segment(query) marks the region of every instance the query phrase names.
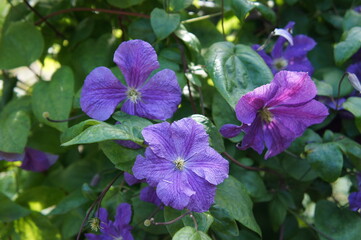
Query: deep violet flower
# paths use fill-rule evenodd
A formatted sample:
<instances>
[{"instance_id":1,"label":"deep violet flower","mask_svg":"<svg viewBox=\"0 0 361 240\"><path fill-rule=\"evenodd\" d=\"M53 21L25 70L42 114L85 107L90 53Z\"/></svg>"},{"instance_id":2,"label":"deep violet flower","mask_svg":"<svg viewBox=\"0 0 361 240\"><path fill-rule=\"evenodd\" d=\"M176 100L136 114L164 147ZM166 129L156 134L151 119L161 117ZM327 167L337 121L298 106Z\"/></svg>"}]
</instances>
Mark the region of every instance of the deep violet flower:
<instances>
[{"instance_id":1,"label":"deep violet flower","mask_svg":"<svg viewBox=\"0 0 361 240\"><path fill-rule=\"evenodd\" d=\"M217 185L221 183L224 179L228 177L229 163L217 152L209 146L208 135L202 125L190 118L184 118L171 124L167 122L157 124L149 126L143 129L142 133L146 142L149 144L145 152L145 157L139 155L136 160L133 169L134 176L139 179L145 179L148 184L152 187L156 187L156 194L164 204L180 210L186 208L192 211L201 212L207 211L213 202Z\"/></svg>"},{"instance_id":2,"label":"deep violet flower","mask_svg":"<svg viewBox=\"0 0 361 240\"><path fill-rule=\"evenodd\" d=\"M297 71L307 72L312 76L313 68L311 63L307 57L307 53L315 47L316 43L313 39L305 35L300 34L293 37L293 45L288 45L285 47L287 40L285 37L280 36L275 43L270 56L263 50L256 51L261 56L265 62L270 68L274 74L282 70ZM290 21L284 28L285 30L292 29L295 23ZM253 45L252 47L255 51L261 46L258 45Z\"/></svg>"},{"instance_id":3,"label":"deep violet flower","mask_svg":"<svg viewBox=\"0 0 361 240\"><path fill-rule=\"evenodd\" d=\"M280 153L290 146L291 142L303 134L307 127L314 124L320 123L327 117L328 113L327 107L321 103L313 99L316 95L317 91L316 86L306 72L300 72L282 71L277 73L271 83L259 87L241 97L236 106L236 116L244 125L239 126L228 124L223 126L220 131L222 135L228 138L236 136L243 130L245 133L240 149L244 150L250 147L261 154L265 146L269 149L265 155L266 159Z\"/></svg>"},{"instance_id":4,"label":"deep violet flower","mask_svg":"<svg viewBox=\"0 0 361 240\"><path fill-rule=\"evenodd\" d=\"M360 79L361 81L361 49L352 56L353 64L352 64L348 67L346 71L350 73L351 73L355 74L359 81Z\"/></svg>"},{"instance_id":5,"label":"deep violet flower","mask_svg":"<svg viewBox=\"0 0 361 240\"><path fill-rule=\"evenodd\" d=\"M132 40L121 43L115 52L113 60L120 69L124 76L126 84L121 83L107 67L97 67L86 77L81 94L80 103L82 110L91 117L98 120L105 120L109 118L116 108L118 104L124 101L121 110L126 113L152 119L164 120L171 117L176 110L181 100L181 91L174 71L167 69L162 70L158 72L147 81L146 81L150 74L159 67L156 52L150 44L141 40Z\"/></svg>"},{"instance_id":6,"label":"deep violet flower","mask_svg":"<svg viewBox=\"0 0 361 240\"><path fill-rule=\"evenodd\" d=\"M40 172L48 170L57 160L59 156L48 153L46 153L32 148L26 147L24 153L21 154L13 153L0 152L0 160L13 161L22 161L22 163L20 167L26 170L37 172Z\"/></svg>"},{"instance_id":7,"label":"deep violet flower","mask_svg":"<svg viewBox=\"0 0 361 240\"><path fill-rule=\"evenodd\" d=\"M359 191L358 192L354 192L350 193L348 198L349 202L349 207L352 211L356 211L359 212L361 208L361 173L358 173L357 175L357 179Z\"/></svg>"},{"instance_id":8,"label":"deep violet flower","mask_svg":"<svg viewBox=\"0 0 361 240\"><path fill-rule=\"evenodd\" d=\"M100 219L100 230L101 234L97 235L90 233L84 234L88 240L115 240L119 239L124 240L132 240L134 239L131 233L132 228L129 224L131 219L132 212L131 211L131 205L127 203L119 204L117 208L114 222L108 219L108 213L106 209L102 208L99 209L97 217Z\"/></svg>"}]
</instances>

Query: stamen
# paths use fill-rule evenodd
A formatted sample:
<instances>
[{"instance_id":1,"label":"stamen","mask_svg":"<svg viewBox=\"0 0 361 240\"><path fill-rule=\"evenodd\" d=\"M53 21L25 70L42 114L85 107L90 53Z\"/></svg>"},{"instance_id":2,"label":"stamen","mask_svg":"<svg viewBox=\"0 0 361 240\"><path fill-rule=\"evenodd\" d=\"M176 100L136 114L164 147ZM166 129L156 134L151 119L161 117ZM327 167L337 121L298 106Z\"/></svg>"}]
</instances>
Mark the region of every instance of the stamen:
<instances>
[{"instance_id":1,"label":"stamen","mask_svg":"<svg viewBox=\"0 0 361 240\"><path fill-rule=\"evenodd\" d=\"M272 63L272 64L277 70L281 70L285 68L286 66L287 68L288 62L286 59L282 58L276 58L278 59L274 59Z\"/></svg>"},{"instance_id":2,"label":"stamen","mask_svg":"<svg viewBox=\"0 0 361 240\"><path fill-rule=\"evenodd\" d=\"M177 169L182 170L184 169L185 162L182 158L178 158L172 163L174 163Z\"/></svg>"},{"instance_id":3,"label":"stamen","mask_svg":"<svg viewBox=\"0 0 361 240\"><path fill-rule=\"evenodd\" d=\"M270 123L272 121L273 115L267 108L262 108L262 109L258 111L262 120L266 122L266 123Z\"/></svg>"},{"instance_id":4,"label":"stamen","mask_svg":"<svg viewBox=\"0 0 361 240\"><path fill-rule=\"evenodd\" d=\"M141 98L141 93L134 88L129 88L127 92L127 95L128 99L134 103L137 103Z\"/></svg>"}]
</instances>

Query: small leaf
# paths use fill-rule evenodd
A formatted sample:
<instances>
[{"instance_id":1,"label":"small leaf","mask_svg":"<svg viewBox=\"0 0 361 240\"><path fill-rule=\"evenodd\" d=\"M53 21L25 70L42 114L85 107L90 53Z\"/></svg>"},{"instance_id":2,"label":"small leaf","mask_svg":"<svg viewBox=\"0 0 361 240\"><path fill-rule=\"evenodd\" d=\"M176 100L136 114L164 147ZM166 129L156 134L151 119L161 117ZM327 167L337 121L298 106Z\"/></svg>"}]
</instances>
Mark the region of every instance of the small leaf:
<instances>
[{"instance_id":1,"label":"small leaf","mask_svg":"<svg viewBox=\"0 0 361 240\"><path fill-rule=\"evenodd\" d=\"M356 27L356 26L361 27L361 14L357 12L354 10L348 10L345 15L344 17L343 24L343 30L346 31L350 30L351 28Z\"/></svg>"},{"instance_id":2,"label":"small leaf","mask_svg":"<svg viewBox=\"0 0 361 240\"><path fill-rule=\"evenodd\" d=\"M214 221L211 226L212 230L228 235L233 236L238 236L239 234L239 230L236 222L225 209L221 208L216 205L215 205L211 207L210 212L213 217L214 217Z\"/></svg>"},{"instance_id":3,"label":"small leaf","mask_svg":"<svg viewBox=\"0 0 361 240\"><path fill-rule=\"evenodd\" d=\"M198 231L194 233L189 239L190 240L212 240L207 234L201 231Z\"/></svg>"},{"instance_id":4,"label":"small leaf","mask_svg":"<svg viewBox=\"0 0 361 240\"><path fill-rule=\"evenodd\" d=\"M8 197L1 193L0 194L0 222L10 222L30 214L30 210L27 209L11 201Z\"/></svg>"},{"instance_id":5,"label":"small leaf","mask_svg":"<svg viewBox=\"0 0 361 240\"><path fill-rule=\"evenodd\" d=\"M188 7L192 4L193 0L170 0L169 3L170 8L174 10L174 11L178 11Z\"/></svg>"},{"instance_id":6,"label":"small leaf","mask_svg":"<svg viewBox=\"0 0 361 240\"><path fill-rule=\"evenodd\" d=\"M361 98L359 97L349 97L343 104L343 108L351 112L356 118L360 118L361 116Z\"/></svg>"},{"instance_id":7,"label":"small leaf","mask_svg":"<svg viewBox=\"0 0 361 240\"><path fill-rule=\"evenodd\" d=\"M345 62L354 54L360 49L361 45L361 27L354 27L349 30L349 31L344 33L343 38L344 40L338 43L334 46L334 55L336 63L339 65L343 64Z\"/></svg>"},{"instance_id":8,"label":"small leaf","mask_svg":"<svg viewBox=\"0 0 361 240\"><path fill-rule=\"evenodd\" d=\"M176 30L180 22L180 14L168 13L162 9L156 8L151 12L151 25L159 41L165 38L171 34L172 32Z\"/></svg>"},{"instance_id":9,"label":"small leaf","mask_svg":"<svg viewBox=\"0 0 361 240\"><path fill-rule=\"evenodd\" d=\"M187 226L185 227L184 227L178 231L176 233L173 237L172 240L181 240L190 239L192 236L196 231L193 227Z\"/></svg>"},{"instance_id":10,"label":"small leaf","mask_svg":"<svg viewBox=\"0 0 361 240\"><path fill-rule=\"evenodd\" d=\"M175 35L182 40L190 51L191 52L192 60L192 61L196 62L200 56L201 52L201 45L199 39L192 33L187 30L184 25L181 24L179 28L175 31Z\"/></svg>"},{"instance_id":11,"label":"small leaf","mask_svg":"<svg viewBox=\"0 0 361 240\"><path fill-rule=\"evenodd\" d=\"M204 212L200 213L194 212L193 215L198 225L198 230L205 232L207 232L214 220L213 216L208 213L210 212ZM185 226L194 226L194 222L192 218L189 215L182 218L182 220Z\"/></svg>"}]
</instances>

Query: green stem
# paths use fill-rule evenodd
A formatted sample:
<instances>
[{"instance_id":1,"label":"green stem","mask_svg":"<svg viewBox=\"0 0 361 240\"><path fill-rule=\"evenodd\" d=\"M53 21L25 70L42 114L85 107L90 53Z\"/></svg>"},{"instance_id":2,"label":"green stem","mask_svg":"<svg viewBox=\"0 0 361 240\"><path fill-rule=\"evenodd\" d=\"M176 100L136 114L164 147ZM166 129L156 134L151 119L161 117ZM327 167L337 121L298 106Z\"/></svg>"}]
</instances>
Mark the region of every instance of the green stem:
<instances>
[{"instance_id":1,"label":"green stem","mask_svg":"<svg viewBox=\"0 0 361 240\"><path fill-rule=\"evenodd\" d=\"M338 91L336 103L336 111L338 111L339 103L339 99L340 95L341 85L346 75L347 77L348 73L346 71L342 76L342 77L339 82L338 87Z\"/></svg>"},{"instance_id":2,"label":"green stem","mask_svg":"<svg viewBox=\"0 0 361 240\"><path fill-rule=\"evenodd\" d=\"M191 23L207 19L217 16L222 15L222 12L218 12L220 13L216 13L202 16L198 17L185 20L181 21L182 24Z\"/></svg>"}]
</instances>

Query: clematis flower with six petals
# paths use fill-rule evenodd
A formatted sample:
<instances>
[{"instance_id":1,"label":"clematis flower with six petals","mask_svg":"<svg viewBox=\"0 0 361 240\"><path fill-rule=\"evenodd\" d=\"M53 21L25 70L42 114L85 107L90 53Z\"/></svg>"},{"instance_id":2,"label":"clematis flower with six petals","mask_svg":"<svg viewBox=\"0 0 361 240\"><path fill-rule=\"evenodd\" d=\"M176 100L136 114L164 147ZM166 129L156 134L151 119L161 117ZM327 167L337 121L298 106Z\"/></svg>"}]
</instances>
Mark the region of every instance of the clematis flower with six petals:
<instances>
[{"instance_id":1,"label":"clematis flower with six petals","mask_svg":"<svg viewBox=\"0 0 361 240\"><path fill-rule=\"evenodd\" d=\"M259 87L241 97L235 108L237 119L244 124L240 126L229 124L224 125L220 130L221 134L225 137L229 138L237 136L241 131L246 132L239 149L244 150L250 147L261 154L265 146L268 150L265 155L266 159L282 152L289 147L293 140L302 135L306 128L311 125L320 123L328 116L328 110L325 105L313 99L316 95L317 91L316 87L314 83L307 73L303 72L282 71L277 73L271 83Z\"/></svg>"},{"instance_id":2,"label":"clematis flower with six petals","mask_svg":"<svg viewBox=\"0 0 361 240\"><path fill-rule=\"evenodd\" d=\"M209 146L208 135L202 125L190 118L184 118L171 124L167 122L157 124L149 126L143 129L142 133L146 142L149 144L145 152L145 157L139 155L136 160L132 170L134 175L138 179L145 179L148 184L152 187L156 187L156 193L160 200L166 205L180 210L186 208L192 211L199 212L203 212L208 210L213 202L217 185L221 183L224 179L228 177L229 163L217 152Z\"/></svg>"},{"instance_id":3,"label":"clematis flower with six petals","mask_svg":"<svg viewBox=\"0 0 361 240\"><path fill-rule=\"evenodd\" d=\"M101 234L99 235L94 234L90 233L84 234L88 240L114 240L118 239L125 240L132 240L134 239L131 233L132 228L129 224L131 219L132 212L131 211L131 205L127 203L119 204L116 210L115 220L114 222L108 219L108 211L104 208L100 208L98 212L98 217L100 221L100 225L99 227Z\"/></svg>"},{"instance_id":4,"label":"clematis flower with six petals","mask_svg":"<svg viewBox=\"0 0 361 240\"><path fill-rule=\"evenodd\" d=\"M313 72L313 67L311 63L307 57L307 53L315 47L316 43L313 39L305 35L300 34L293 37L293 44L285 46L286 42L290 40L284 37L280 36L274 45L270 56L263 50L257 51L274 74L282 70L299 71L308 72L311 76ZM288 30L293 28L295 23L290 21L283 29ZM255 50L259 49L260 45L254 45L251 47Z\"/></svg>"},{"instance_id":5,"label":"clematis flower with six petals","mask_svg":"<svg viewBox=\"0 0 361 240\"><path fill-rule=\"evenodd\" d=\"M174 71L168 69L164 69L156 73L147 81L151 73L160 66L157 60L157 55L153 47L147 42L140 40L130 40L120 44L114 55L114 61L120 69L125 79L126 85L125 85L115 77L111 70L105 67L96 67L86 78L81 93L80 104L83 111L92 118L103 121L109 118L119 104L124 101L121 110L126 113L152 119L164 120L171 117L176 110L181 100L181 91Z\"/></svg>"}]
</instances>

